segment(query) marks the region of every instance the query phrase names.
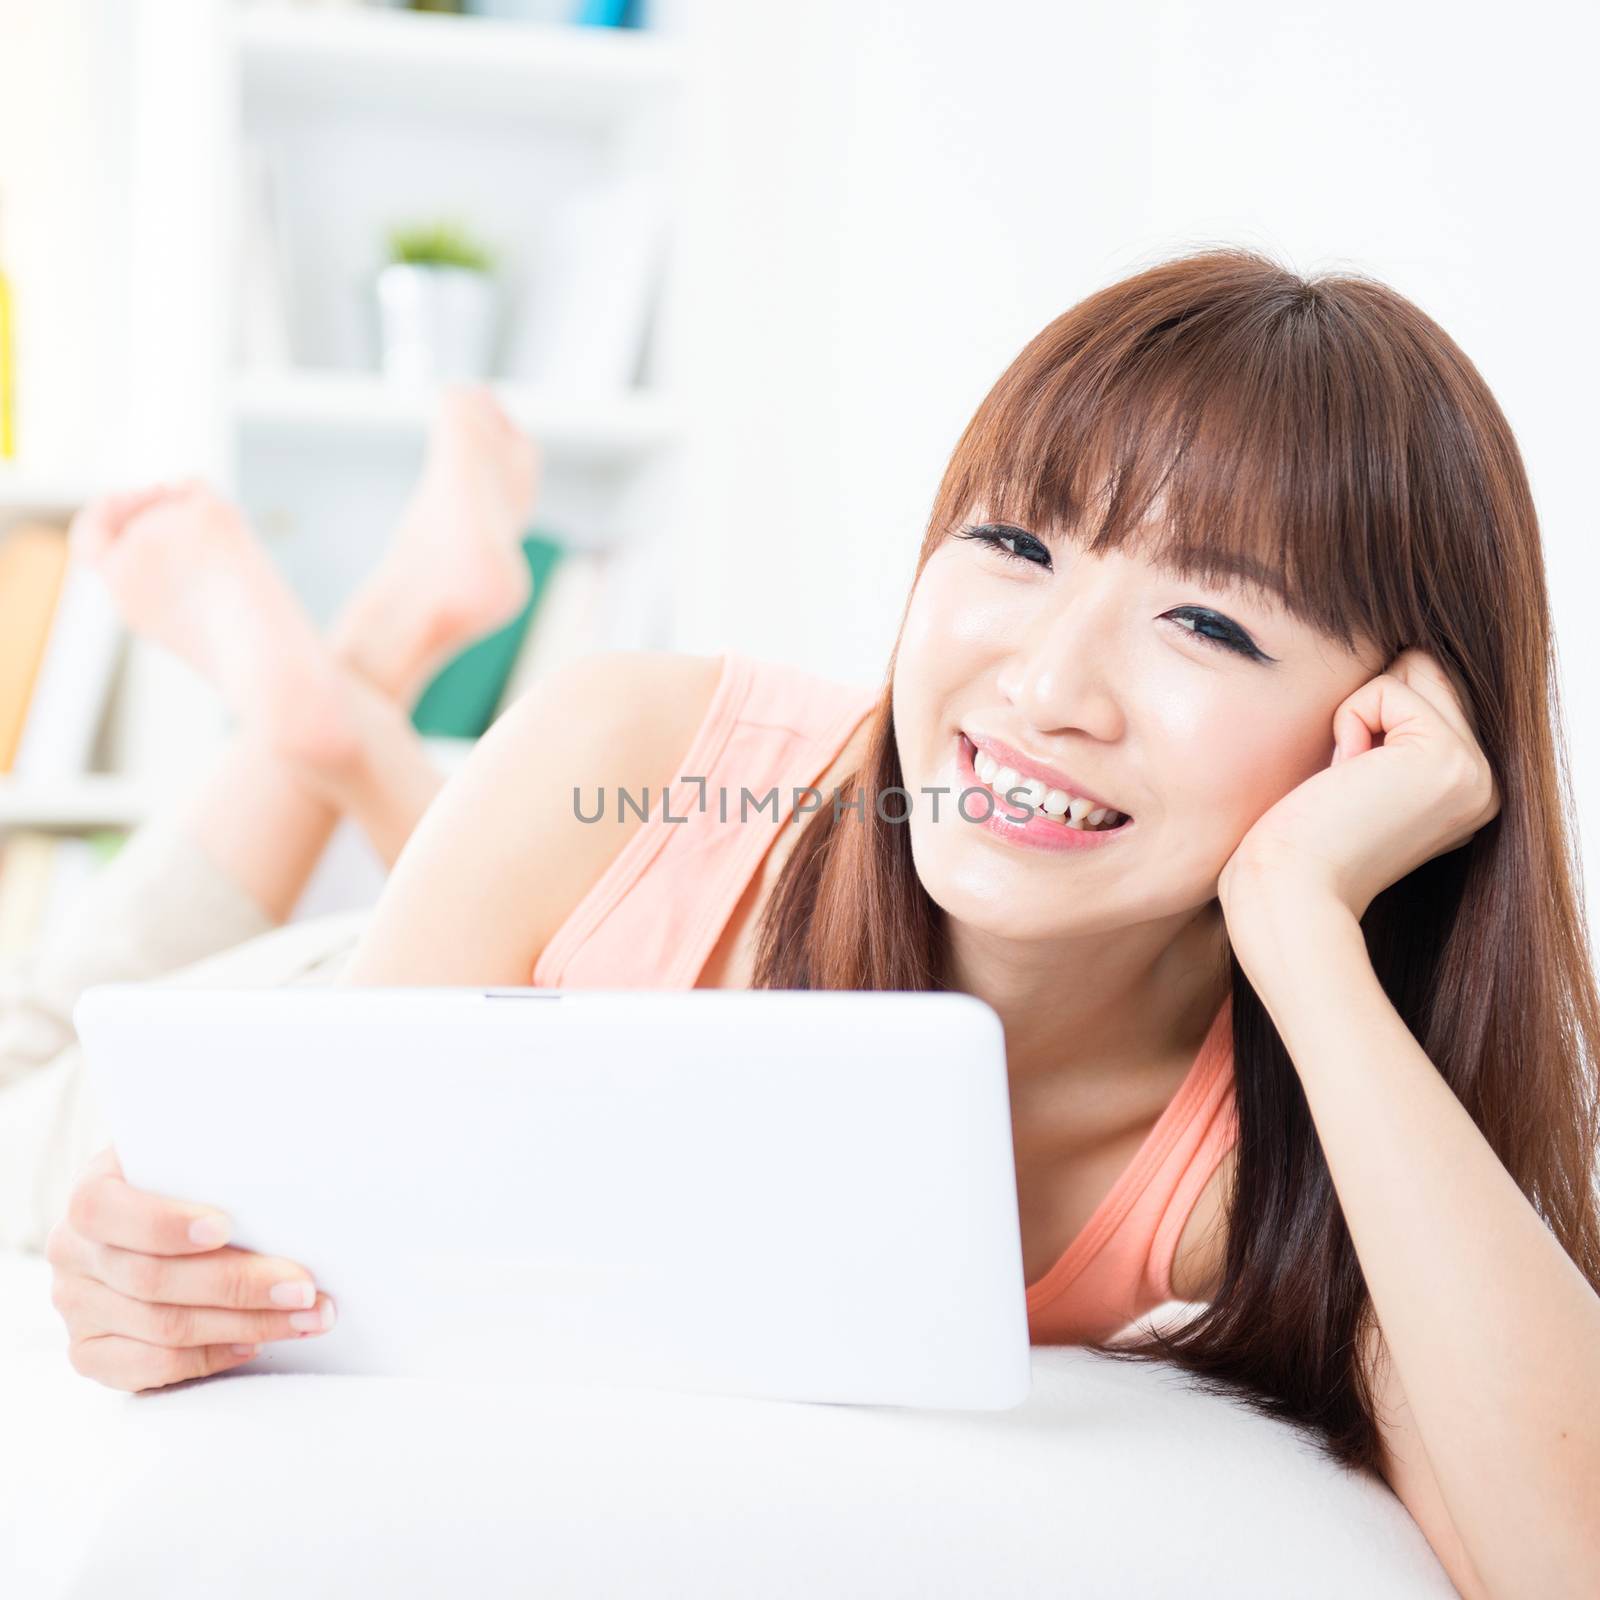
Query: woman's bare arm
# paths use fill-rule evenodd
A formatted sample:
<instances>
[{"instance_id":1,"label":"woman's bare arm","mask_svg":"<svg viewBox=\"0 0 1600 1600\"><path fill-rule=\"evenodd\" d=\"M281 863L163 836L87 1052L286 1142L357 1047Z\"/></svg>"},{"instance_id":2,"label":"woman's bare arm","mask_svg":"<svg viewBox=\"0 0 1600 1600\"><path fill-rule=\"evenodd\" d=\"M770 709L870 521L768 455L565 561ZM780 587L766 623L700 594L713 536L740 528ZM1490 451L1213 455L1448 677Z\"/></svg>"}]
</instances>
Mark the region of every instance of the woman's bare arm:
<instances>
[{"instance_id":1,"label":"woman's bare arm","mask_svg":"<svg viewBox=\"0 0 1600 1600\"><path fill-rule=\"evenodd\" d=\"M673 784L720 677L721 658L664 652L616 651L588 656L537 682L497 720L427 811L400 855L342 981L350 985L527 984L544 945L641 824L633 811L619 823L613 798L603 821L585 823L576 815L574 788L592 814L596 787L648 790L657 805L662 784Z\"/></svg>"}]
</instances>

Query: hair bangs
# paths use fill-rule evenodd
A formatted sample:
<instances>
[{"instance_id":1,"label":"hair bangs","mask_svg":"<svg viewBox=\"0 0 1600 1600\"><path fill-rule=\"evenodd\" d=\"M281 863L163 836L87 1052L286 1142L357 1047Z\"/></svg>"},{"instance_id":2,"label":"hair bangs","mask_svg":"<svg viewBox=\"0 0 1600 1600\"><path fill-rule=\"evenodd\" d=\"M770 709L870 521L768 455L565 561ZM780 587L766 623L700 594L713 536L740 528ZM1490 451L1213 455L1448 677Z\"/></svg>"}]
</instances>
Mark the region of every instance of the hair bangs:
<instances>
[{"instance_id":1,"label":"hair bangs","mask_svg":"<svg viewBox=\"0 0 1600 1600\"><path fill-rule=\"evenodd\" d=\"M1034 339L987 396L956 448L934 510L934 530L940 539L973 512L1041 534L1060 533L1096 554L1116 549L1188 578L1248 592L1352 648L1375 645L1389 657L1426 628L1425 608L1408 582L1404 394L1378 395L1362 408L1344 402L1352 360L1324 303L1302 291L1267 305L1214 303L1188 315L1161 316L1158 295L1109 319L1094 298Z\"/></svg>"}]
</instances>

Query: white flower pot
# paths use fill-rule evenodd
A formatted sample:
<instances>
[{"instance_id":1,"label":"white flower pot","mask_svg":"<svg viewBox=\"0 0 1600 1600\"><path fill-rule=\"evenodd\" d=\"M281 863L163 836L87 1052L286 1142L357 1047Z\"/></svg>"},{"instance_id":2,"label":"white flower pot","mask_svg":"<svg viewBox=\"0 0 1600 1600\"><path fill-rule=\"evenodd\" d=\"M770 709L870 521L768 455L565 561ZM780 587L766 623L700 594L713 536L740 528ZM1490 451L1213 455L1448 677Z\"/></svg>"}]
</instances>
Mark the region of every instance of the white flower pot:
<instances>
[{"instance_id":1,"label":"white flower pot","mask_svg":"<svg viewBox=\"0 0 1600 1600\"><path fill-rule=\"evenodd\" d=\"M410 383L455 379L483 379L492 375L497 299L494 281L488 274L462 267L401 264L389 264L378 273L377 285L382 371L391 380Z\"/></svg>"}]
</instances>

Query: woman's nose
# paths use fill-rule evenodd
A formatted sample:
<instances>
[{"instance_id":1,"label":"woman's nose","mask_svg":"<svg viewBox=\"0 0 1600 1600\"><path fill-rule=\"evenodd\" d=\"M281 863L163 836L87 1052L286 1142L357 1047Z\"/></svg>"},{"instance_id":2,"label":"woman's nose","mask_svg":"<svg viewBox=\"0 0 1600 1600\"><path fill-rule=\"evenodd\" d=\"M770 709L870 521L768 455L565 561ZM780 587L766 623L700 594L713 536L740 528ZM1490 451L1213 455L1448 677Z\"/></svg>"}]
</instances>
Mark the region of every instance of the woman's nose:
<instances>
[{"instance_id":1,"label":"woman's nose","mask_svg":"<svg viewBox=\"0 0 1600 1600\"><path fill-rule=\"evenodd\" d=\"M1098 625L1094 610L1088 605L1074 603L1059 607L1026 631L1006 660L998 678L998 688L1029 726L1044 734L1075 730L1102 741L1116 740L1122 732L1124 712L1107 630Z\"/></svg>"}]
</instances>

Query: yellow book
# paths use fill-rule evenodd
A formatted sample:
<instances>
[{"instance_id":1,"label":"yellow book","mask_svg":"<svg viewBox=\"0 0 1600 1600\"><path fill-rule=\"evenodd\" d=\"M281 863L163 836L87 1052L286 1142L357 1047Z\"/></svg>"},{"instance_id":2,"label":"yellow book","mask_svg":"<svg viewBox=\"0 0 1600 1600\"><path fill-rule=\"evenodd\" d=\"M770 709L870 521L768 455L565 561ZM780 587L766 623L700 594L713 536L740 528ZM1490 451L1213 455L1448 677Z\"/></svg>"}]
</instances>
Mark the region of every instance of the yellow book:
<instances>
[{"instance_id":1,"label":"yellow book","mask_svg":"<svg viewBox=\"0 0 1600 1600\"><path fill-rule=\"evenodd\" d=\"M10 835L0 856L0 958L25 957L37 942L47 904L59 840L47 833L24 829Z\"/></svg>"},{"instance_id":2,"label":"yellow book","mask_svg":"<svg viewBox=\"0 0 1600 1600\"><path fill-rule=\"evenodd\" d=\"M0 537L0 773L11 770L68 563L69 545L64 529L37 524L22 524Z\"/></svg>"},{"instance_id":3,"label":"yellow book","mask_svg":"<svg viewBox=\"0 0 1600 1600\"><path fill-rule=\"evenodd\" d=\"M10 283L4 271L4 262L0 259L0 459L13 459L16 453L15 424L13 313Z\"/></svg>"}]
</instances>

